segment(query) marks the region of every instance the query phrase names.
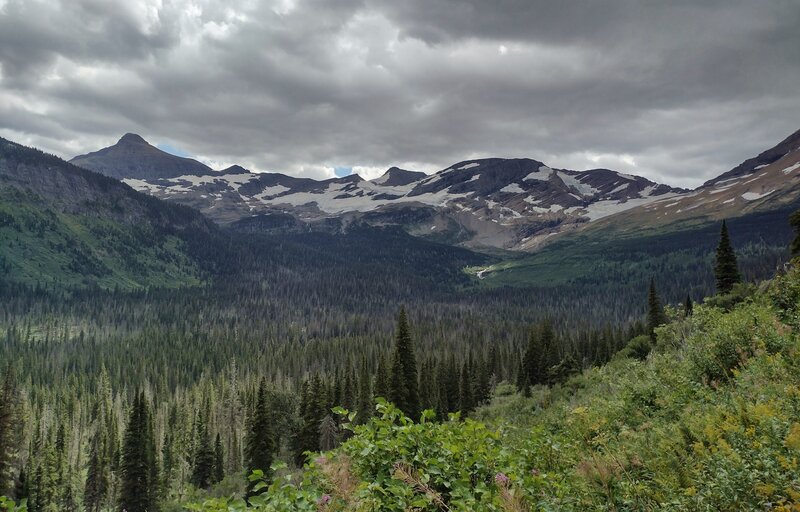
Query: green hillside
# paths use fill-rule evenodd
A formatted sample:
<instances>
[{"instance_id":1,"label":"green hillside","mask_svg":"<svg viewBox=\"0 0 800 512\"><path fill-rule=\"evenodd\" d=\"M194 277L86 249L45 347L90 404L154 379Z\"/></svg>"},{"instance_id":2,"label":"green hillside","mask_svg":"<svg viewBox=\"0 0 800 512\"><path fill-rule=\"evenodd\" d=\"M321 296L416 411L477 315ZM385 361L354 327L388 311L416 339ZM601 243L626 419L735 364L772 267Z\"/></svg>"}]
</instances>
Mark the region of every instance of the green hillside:
<instances>
[{"instance_id":1,"label":"green hillside","mask_svg":"<svg viewBox=\"0 0 800 512\"><path fill-rule=\"evenodd\" d=\"M672 322L658 329L656 345L644 360L627 357L625 349L608 365L583 371L560 386L534 388L529 398L515 394L510 386L498 385L492 403L476 412L477 420L432 422L433 415L424 414L421 422L415 424L386 402L378 402L379 416L355 428L355 435L334 451L310 459L302 478L278 478L250 503L253 510L475 510L498 511L556 510L796 510L800 503L800 336L800 269L796 267L762 287L758 293L728 311L709 305L698 306L690 317L671 311ZM189 508L204 511L244 510L244 502L212 499Z\"/></svg>"},{"instance_id":2,"label":"green hillside","mask_svg":"<svg viewBox=\"0 0 800 512\"><path fill-rule=\"evenodd\" d=\"M680 282L686 294L684 283L692 283L697 293L706 294L713 291L710 271L713 252L719 235L719 223L696 218L692 223L682 223L656 229L642 229L626 232L619 230L612 224L563 237L533 254L505 260L486 267L470 267L467 272L476 276L480 271L481 285L488 287L511 286L532 286L559 287L567 285L606 286L610 283L622 284L646 282L653 274ZM788 258L787 248L792 236L788 218L798 205L793 205L765 212L753 213L729 220L729 225L744 273L749 279L762 279L771 275L780 263Z\"/></svg>"},{"instance_id":3,"label":"green hillside","mask_svg":"<svg viewBox=\"0 0 800 512\"><path fill-rule=\"evenodd\" d=\"M191 255L191 246L199 238L209 238L216 228L198 213L184 207L164 203L134 191L120 182L71 165L53 156L0 139L0 281L33 285L75 287L97 286L107 288L175 287L200 284L206 277L198 259Z\"/></svg>"}]
</instances>

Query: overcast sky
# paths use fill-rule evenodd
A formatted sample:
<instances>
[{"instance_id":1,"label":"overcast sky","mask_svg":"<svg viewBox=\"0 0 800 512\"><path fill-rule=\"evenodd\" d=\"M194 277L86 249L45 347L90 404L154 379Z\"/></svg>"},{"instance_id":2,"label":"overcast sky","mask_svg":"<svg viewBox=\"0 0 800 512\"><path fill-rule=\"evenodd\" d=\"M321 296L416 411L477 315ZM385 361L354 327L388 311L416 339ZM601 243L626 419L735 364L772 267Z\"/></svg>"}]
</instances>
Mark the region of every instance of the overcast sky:
<instances>
[{"instance_id":1,"label":"overcast sky","mask_svg":"<svg viewBox=\"0 0 800 512\"><path fill-rule=\"evenodd\" d=\"M112 144L125 132L137 132L153 143L189 154L218 168L235 162L254 170L318 177L332 176L335 168L351 168L370 179L392 165L431 172L461 160L488 156L537 158L552 166L576 169L607 167L675 185L694 186L771 146L800 128L800 2L796 0L569 0L277 0L0 0L0 135L68 158Z\"/></svg>"}]
</instances>

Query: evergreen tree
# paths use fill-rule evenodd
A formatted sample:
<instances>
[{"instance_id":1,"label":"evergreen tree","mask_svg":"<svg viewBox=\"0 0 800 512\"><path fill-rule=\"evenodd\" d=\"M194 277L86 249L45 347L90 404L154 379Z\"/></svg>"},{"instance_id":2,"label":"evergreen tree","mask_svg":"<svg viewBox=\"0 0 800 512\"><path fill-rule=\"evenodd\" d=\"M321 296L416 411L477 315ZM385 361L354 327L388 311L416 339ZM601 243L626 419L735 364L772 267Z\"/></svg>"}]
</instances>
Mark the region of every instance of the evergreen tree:
<instances>
[{"instance_id":1,"label":"evergreen tree","mask_svg":"<svg viewBox=\"0 0 800 512\"><path fill-rule=\"evenodd\" d=\"M550 383L548 369L558 363L557 345L552 324L549 320L545 320L538 326L530 331L528 344L524 353L520 370L522 374L517 377L517 385L524 394L528 395L530 386Z\"/></svg>"},{"instance_id":2,"label":"evergreen tree","mask_svg":"<svg viewBox=\"0 0 800 512\"><path fill-rule=\"evenodd\" d=\"M17 419L17 390L13 371L9 363L6 369L0 393L0 495L9 495L15 485L14 480L15 474L13 466L15 461L17 448L14 436Z\"/></svg>"},{"instance_id":3,"label":"evergreen tree","mask_svg":"<svg viewBox=\"0 0 800 512\"><path fill-rule=\"evenodd\" d=\"M715 273L717 293L722 294L730 293L734 285L742 280L738 268L737 259L730 240L726 223L723 219L720 235L720 239L717 247L716 254Z\"/></svg>"},{"instance_id":4,"label":"evergreen tree","mask_svg":"<svg viewBox=\"0 0 800 512\"><path fill-rule=\"evenodd\" d=\"M164 436L162 447L162 471L161 490L162 496L168 496L171 487L175 465L173 441L172 433L168 430Z\"/></svg>"},{"instance_id":5,"label":"evergreen tree","mask_svg":"<svg viewBox=\"0 0 800 512\"><path fill-rule=\"evenodd\" d=\"M212 448L208 428L203 414L198 414L196 423L195 444L191 481L197 488L207 489L211 485L214 474L215 454Z\"/></svg>"},{"instance_id":6,"label":"evergreen tree","mask_svg":"<svg viewBox=\"0 0 800 512\"><path fill-rule=\"evenodd\" d=\"M557 365L551 367L549 370L550 381L554 383L561 383L566 381L571 376L579 372L580 372L580 367L576 359L572 354L569 354L561 360Z\"/></svg>"},{"instance_id":7,"label":"evergreen tree","mask_svg":"<svg viewBox=\"0 0 800 512\"><path fill-rule=\"evenodd\" d=\"M336 422L330 414L326 414L319 424L319 446L321 451L329 451L335 448L338 443L338 430Z\"/></svg>"},{"instance_id":8,"label":"evergreen tree","mask_svg":"<svg viewBox=\"0 0 800 512\"><path fill-rule=\"evenodd\" d=\"M389 378L385 358L381 356L379 359L374 380L374 396L379 397L388 398L389 394Z\"/></svg>"},{"instance_id":9,"label":"evergreen tree","mask_svg":"<svg viewBox=\"0 0 800 512\"><path fill-rule=\"evenodd\" d=\"M224 468L225 462L222 443L220 434L217 432L214 447L214 470L212 483L218 483L222 481L224 477Z\"/></svg>"},{"instance_id":10,"label":"evergreen tree","mask_svg":"<svg viewBox=\"0 0 800 512\"><path fill-rule=\"evenodd\" d=\"M654 278L651 279L648 295L648 304L647 325L648 333L653 343L656 339L655 328L665 323L666 319L660 298L657 292Z\"/></svg>"},{"instance_id":11,"label":"evergreen tree","mask_svg":"<svg viewBox=\"0 0 800 512\"><path fill-rule=\"evenodd\" d=\"M547 319L542 322L540 329L540 342L542 350L542 354L541 361L539 365L539 372L543 379L539 383L549 385L553 383L551 376L551 369L559 363L560 359L558 349L558 341L551 320Z\"/></svg>"},{"instance_id":12,"label":"evergreen tree","mask_svg":"<svg viewBox=\"0 0 800 512\"><path fill-rule=\"evenodd\" d=\"M371 378L367 364L366 358L362 358L358 386L358 398L356 422L360 424L366 423L368 419L372 416L372 393Z\"/></svg>"},{"instance_id":13,"label":"evergreen tree","mask_svg":"<svg viewBox=\"0 0 800 512\"><path fill-rule=\"evenodd\" d=\"M261 469L268 478L269 476L275 450L274 437L268 404L266 382L262 379L258 389L256 401L247 434L245 449L245 457L247 473L249 474L256 469Z\"/></svg>"},{"instance_id":14,"label":"evergreen tree","mask_svg":"<svg viewBox=\"0 0 800 512\"><path fill-rule=\"evenodd\" d=\"M489 365L481 359L481 360L476 369L477 373L476 388L474 395L474 400L476 405L479 405L487 401L490 397L491 392L490 375Z\"/></svg>"},{"instance_id":15,"label":"evergreen tree","mask_svg":"<svg viewBox=\"0 0 800 512\"><path fill-rule=\"evenodd\" d=\"M305 460L305 452L319 451L319 426L327 408L326 399L322 390L324 386L317 375L314 375L310 381L305 381L301 387L301 397L299 410L300 424L292 439L292 448L295 464L301 466Z\"/></svg>"},{"instance_id":16,"label":"evergreen tree","mask_svg":"<svg viewBox=\"0 0 800 512\"><path fill-rule=\"evenodd\" d=\"M156 494L157 490L157 470L155 456L155 446L149 409L144 393L140 392L135 398L132 406L126 431L124 436L122 456L119 509L128 512L152 512L157 510Z\"/></svg>"},{"instance_id":17,"label":"evergreen tree","mask_svg":"<svg viewBox=\"0 0 800 512\"><path fill-rule=\"evenodd\" d=\"M466 417L473 409L473 403L472 386L470 374L470 369L466 361L463 362L460 375L459 396L459 409L463 417Z\"/></svg>"},{"instance_id":18,"label":"evergreen tree","mask_svg":"<svg viewBox=\"0 0 800 512\"><path fill-rule=\"evenodd\" d=\"M29 486L25 470L25 468L20 468L13 497L18 501L27 500L28 498L28 490Z\"/></svg>"},{"instance_id":19,"label":"evergreen tree","mask_svg":"<svg viewBox=\"0 0 800 512\"><path fill-rule=\"evenodd\" d=\"M688 317L692 315L693 311L693 302L691 298L691 296L687 295L684 305L684 317L688 318Z\"/></svg>"},{"instance_id":20,"label":"evergreen tree","mask_svg":"<svg viewBox=\"0 0 800 512\"><path fill-rule=\"evenodd\" d=\"M390 382L389 399L410 418L417 419L419 415L419 406L418 375L415 354L405 309L401 308L398 318Z\"/></svg>"},{"instance_id":21,"label":"evergreen tree","mask_svg":"<svg viewBox=\"0 0 800 512\"><path fill-rule=\"evenodd\" d=\"M354 379L350 371L345 371L344 385L342 389L342 398L339 404L346 409L352 410L353 406L355 402L354 397L355 399Z\"/></svg>"},{"instance_id":22,"label":"evergreen tree","mask_svg":"<svg viewBox=\"0 0 800 512\"><path fill-rule=\"evenodd\" d=\"M529 379L526 364L528 350L526 349L525 353L521 356L517 370L515 382L518 391L522 392L525 397L530 396L530 388L531 384Z\"/></svg>"},{"instance_id":23,"label":"evergreen tree","mask_svg":"<svg viewBox=\"0 0 800 512\"><path fill-rule=\"evenodd\" d=\"M105 449L100 433L96 433L92 439L84 495L84 505L87 512L98 512L103 509L109 488L108 475L106 471Z\"/></svg>"}]
</instances>

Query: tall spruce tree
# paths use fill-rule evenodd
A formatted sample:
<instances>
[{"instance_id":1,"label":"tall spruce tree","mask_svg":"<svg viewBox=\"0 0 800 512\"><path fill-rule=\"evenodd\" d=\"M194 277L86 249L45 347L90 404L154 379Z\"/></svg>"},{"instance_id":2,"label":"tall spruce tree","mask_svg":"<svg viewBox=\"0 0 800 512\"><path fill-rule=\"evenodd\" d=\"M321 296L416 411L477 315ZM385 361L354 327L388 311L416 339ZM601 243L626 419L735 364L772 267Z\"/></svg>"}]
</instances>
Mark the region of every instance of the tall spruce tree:
<instances>
[{"instance_id":1,"label":"tall spruce tree","mask_svg":"<svg viewBox=\"0 0 800 512\"><path fill-rule=\"evenodd\" d=\"M319 446L321 451L329 451L335 448L338 444L338 439L339 433L337 424L333 417L328 413L320 422L319 427Z\"/></svg>"},{"instance_id":2,"label":"tall spruce tree","mask_svg":"<svg viewBox=\"0 0 800 512\"><path fill-rule=\"evenodd\" d=\"M694 306L690 295L687 295L686 299L684 303L684 317L688 318L688 317L692 315Z\"/></svg>"},{"instance_id":3,"label":"tall spruce tree","mask_svg":"<svg viewBox=\"0 0 800 512\"><path fill-rule=\"evenodd\" d=\"M393 355L390 382L389 399L409 417L416 420L419 416L419 407L418 374L415 353L405 309L401 308L398 318L395 339L395 349Z\"/></svg>"},{"instance_id":4,"label":"tall spruce tree","mask_svg":"<svg viewBox=\"0 0 800 512\"><path fill-rule=\"evenodd\" d=\"M365 356L361 361L358 385L358 397L356 422L360 424L366 423L372 415L373 404L372 399L372 393L371 378Z\"/></svg>"},{"instance_id":5,"label":"tall spruce tree","mask_svg":"<svg viewBox=\"0 0 800 512\"><path fill-rule=\"evenodd\" d=\"M201 413L197 417L195 431L195 449L193 457L193 463L191 481L197 488L207 489L211 485L214 472L215 456L211 443L207 424L205 420L205 415Z\"/></svg>"},{"instance_id":6,"label":"tall spruce tree","mask_svg":"<svg viewBox=\"0 0 800 512\"><path fill-rule=\"evenodd\" d=\"M716 250L715 275L717 293L722 294L730 293L734 285L742 280L739 271L736 256L731 243L726 222L727 221L723 220L721 229L719 242Z\"/></svg>"},{"instance_id":7,"label":"tall spruce tree","mask_svg":"<svg viewBox=\"0 0 800 512\"><path fill-rule=\"evenodd\" d=\"M103 508L110 484L106 467L104 440L100 433L96 433L93 438L91 444L89 460L84 492L84 505L87 512L99 512Z\"/></svg>"},{"instance_id":8,"label":"tall spruce tree","mask_svg":"<svg viewBox=\"0 0 800 512\"><path fill-rule=\"evenodd\" d=\"M454 355L452 355L446 360L440 361L437 372L436 381L436 386L438 390L438 410L439 418L443 420L447 419L448 413L455 412L459 406L459 399L460 381Z\"/></svg>"},{"instance_id":9,"label":"tall spruce tree","mask_svg":"<svg viewBox=\"0 0 800 512\"><path fill-rule=\"evenodd\" d=\"M517 378L517 386L524 394L528 394L531 385L550 384L549 369L559 363L556 337L550 320L545 320L530 331L528 343L522 359L520 370L521 374Z\"/></svg>"},{"instance_id":10,"label":"tall spruce tree","mask_svg":"<svg viewBox=\"0 0 800 512\"><path fill-rule=\"evenodd\" d=\"M148 404L143 392L139 392L134 400L124 438L122 455L119 510L129 512L152 512L157 510L158 503L156 498L158 486L157 471L157 462L155 458L155 446L153 434L153 428Z\"/></svg>"},{"instance_id":11,"label":"tall spruce tree","mask_svg":"<svg viewBox=\"0 0 800 512\"><path fill-rule=\"evenodd\" d=\"M651 278L648 294L648 303L647 326L649 336L654 343L656 339L655 329L666 322L666 319L662 304L655 285L655 279Z\"/></svg>"},{"instance_id":12,"label":"tall spruce tree","mask_svg":"<svg viewBox=\"0 0 800 512\"><path fill-rule=\"evenodd\" d=\"M262 470L268 479L275 449L274 439L267 395L266 382L262 379L259 386L255 403L247 434L245 450L245 457L248 474L257 469Z\"/></svg>"},{"instance_id":13,"label":"tall spruce tree","mask_svg":"<svg viewBox=\"0 0 800 512\"><path fill-rule=\"evenodd\" d=\"M374 379L374 396L377 397L388 398L389 394L389 380L388 371L386 367L386 358L380 355Z\"/></svg>"},{"instance_id":14,"label":"tall spruce tree","mask_svg":"<svg viewBox=\"0 0 800 512\"><path fill-rule=\"evenodd\" d=\"M218 483L222 481L224 477L224 470L225 462L222 443L219 431L216 435L214 446L214 470L212 483Z\"/></svg>"},{"instance_id":15,"label":"tall spruce tree","mask_svg":"<svg viewBox=\"0 0 800 512\"><path fill-rule=\"evenodd\" d=\"M17 392L14 373L9 363L6 369L0 393L0 495L9 495L15 485L14 481L16 474L13 467L17 448L14 436L17 418Z\"/></svg>"},{"instance_id":16,"label":"tall spruce tree","mask_svg":"<svg viewBox=\"0 0 800 512\"><path fill-rule=\"evenodd\" d=\"M459 382L459 410L464 418L473 410L473 401L471 369L466 360L465 360L462 365Z\"/></svg>"}]
</instances>

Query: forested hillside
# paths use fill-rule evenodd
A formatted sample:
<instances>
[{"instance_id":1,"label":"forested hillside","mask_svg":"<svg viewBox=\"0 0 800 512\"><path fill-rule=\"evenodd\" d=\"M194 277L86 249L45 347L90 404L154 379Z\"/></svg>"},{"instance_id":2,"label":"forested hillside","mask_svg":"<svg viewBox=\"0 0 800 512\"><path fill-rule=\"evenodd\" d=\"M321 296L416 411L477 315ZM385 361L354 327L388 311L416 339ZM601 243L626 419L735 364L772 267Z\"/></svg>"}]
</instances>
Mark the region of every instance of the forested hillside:
<instances>
[{"instance_id":1,"label":"forested hillside","mask_svg":"<svg viewBox=\"0 0 800 512\"><path fill-rule=\"evenodd\" d=\"M92 290L63 291L5 287L0 355L6 364L0 415L4 425L0 448L4 493L26 502L28 510L169 510L216 496L250 496L251 505L290 511L326 505L333 510L375 506L469 509L590 508L613 502L632 509L669 499L678 508L692 509L683 488L673 481L642 482L643 474L655 474L678 455L652 453L659 465L642 468L633 459L640 443L657 442L640 425L660 425L654 433L672 432L671 417L687 415L728 388L735 403L738 358L745 353L755 361L793 354L793 309L797 270L752 297L753 285L733 285L742 278L726 231L716 251L730 262L716 269L718 298L693 308L691 298L666 312L674 322L665 327L658 278L642 284L628 308L634 320L600 324L586 301L568 306L564 291L505 289L474 295L454 293L453 282L470 282L465 273L446 281L380 275L380 269L359 264L350 288L337 288L345 279L329 273L338 266L315 268L311 258L298 276L279 257L262 266L239 262L251 273L232 274L208 288L127 292ZM304 254L310 250L302 236L274 254ZM347 239L321 235L312 245L323 252ZM402 248L392 246L393 230L381 232L389 260ZM244 477L256 469L273 485L270 491ZM430 252L409 250L403 261L412 266ZM676 361L686 361L666 384L658 380ZM310 463L307 454L339 447L337 452ZM373 405L377 397L387 397L401 409ZM726 498L713 493L708 500L746 499L739 490ZM715 354L733 359L720 374ZM770 373L751 385L770 390ZM595 410L591 425L572 423L584 415ZM606 453L590 433L618 451ZM699 467L686 481L695 482L706 469ZM225 500L196 507L226 508ZM589 314L577 322L579 305ZM376 236L373 228L358 236ZM793 375L791 366L777 375ZM488 426L465 418L481 418Z\"/></svg>"},{"instance_id":2,"label":"forested hillside","mask_svg":"<svg viewBox=\"0 0 800 512\"><path fill-rule=\"evenodd\" d=\"M217 228L196 211L181 206L167 204L135 191L116 180L73 166L56 157L0 138L0 281L64 288L101 286L107 288L173 287L200 284L214 271L201 256L203 249L216 234Z\"/></svg>"},{"instance_id":3,"label":"forested hillside","mask_svg":"<svg viewBox=\"0 0 800 512\"><path fill-rule=\"evenodd\" d=\"M311 458L302 477L272 478L272 472L255 472L252 482L274 482L253 487L258 494L248 500L252 510L623 510L796 510L800 503L797 463L800 446L800 323L800 268L796 267L760 287L758 292L735 305L717 300L679 310L668 309L669 322L655 329L648 351L625 349L604 366L591 368L556 385L534 387L530 392L518 394L506 383L494 387L490 404L477 410L471 420L454 415L439 423L433 411L424 412L417 423L401 409L383 401L377 403L377 415L364 425L343 424L345 442L334 450ZM189 509L201 511L244 510L245 501L223 498L203 501ZM285 466L277 463L272 470L284 473ZM359 414L348 417L358 424Z\"/></svg>"}]
</instances>

